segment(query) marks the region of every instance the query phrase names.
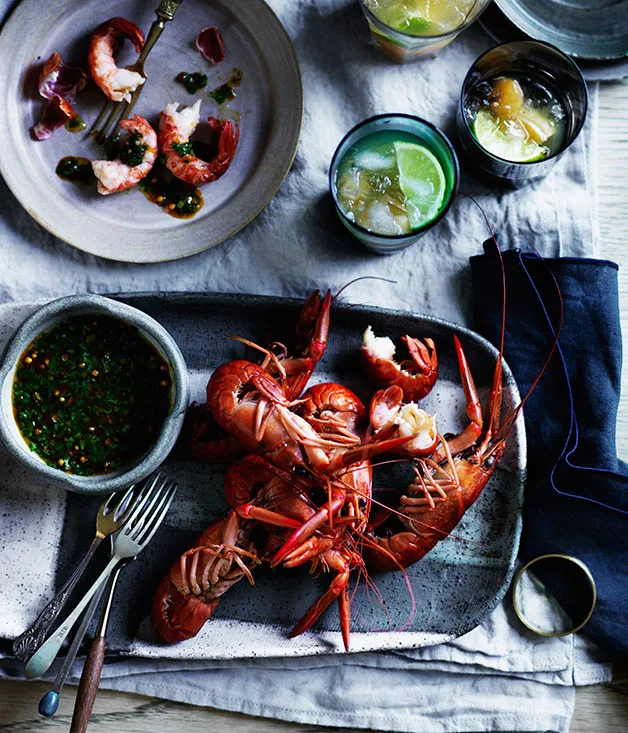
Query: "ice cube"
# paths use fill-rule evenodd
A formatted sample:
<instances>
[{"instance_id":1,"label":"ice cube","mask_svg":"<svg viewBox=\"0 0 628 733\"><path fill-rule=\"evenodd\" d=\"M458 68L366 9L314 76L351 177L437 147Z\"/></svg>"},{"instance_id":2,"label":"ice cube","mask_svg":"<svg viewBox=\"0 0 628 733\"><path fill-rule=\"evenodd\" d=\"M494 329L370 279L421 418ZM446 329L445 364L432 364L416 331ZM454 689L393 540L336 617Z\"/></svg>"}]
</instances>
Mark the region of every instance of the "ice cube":
<instances>
[{"instance_id":1,"label":"ice cube","mask_svg":"<svg viewBox=\"0 0 628 733\"><path fill-rule=\"evenodd\" d=\"M355 158L355 165L363 169L373 171L382 171L394 167L395 161L393 155L385 155L374 151L364 150L358 153Z\"/></svg>"},{"instance_id":2,"label":"ice cube","mask_svg":"<svg viewBox=\"0 0 628 733\"><path fill-rule=\"evenodd\" d=\"M376 203L369 209L368 216L368 228L372 231L382 234L387 234L391 235L400 233L398 224L389 208L384 203Z\"/></svg>"},{"instance_id":3,"label":"ice cube","mask_svg":"<svg viewBox=\"0 0 628 733\"><path fill-rule=\"evenodd\" d=\"M343 197L350 198L355 198L359 195L358 172L355 168L351 168L343 174L338 181L337 188L341 193Z\"/></svg>"},{"instance_id":4,"label":"ice cube","mask_svg":"<svg viewBox=\"0 0 628 733\"><path fill-rule=\"evenodd\" d=\"M408 216L405 212L403 213L395 214L394 216L397 227L397 233L409 233L411 229L409 220Z\"/></svg>"}]
</instances>

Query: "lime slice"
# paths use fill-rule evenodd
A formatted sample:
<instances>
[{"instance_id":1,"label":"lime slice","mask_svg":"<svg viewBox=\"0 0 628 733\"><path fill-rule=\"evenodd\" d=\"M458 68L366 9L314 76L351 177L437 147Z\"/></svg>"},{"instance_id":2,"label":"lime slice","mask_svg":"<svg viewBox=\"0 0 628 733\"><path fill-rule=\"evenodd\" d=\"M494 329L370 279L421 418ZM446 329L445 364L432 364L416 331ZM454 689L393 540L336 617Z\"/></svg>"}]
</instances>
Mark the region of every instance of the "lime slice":
<instances>
[{"instance_id":1,"label":"lime slice","mask_svg":"<svg viewBox=\"0 0 628 733\"><path fill-rule=\"evenodd\" d=\"M483 148L497 157L513 162L532 162L540 160L547 156L547 149L533 141L524 137L520 137L508 131L491 111L482 108L477 114L473 126L473 132L476 138Z\"/></svg>"},{"instance_id":2,"label":"lime slice","mask_svg":"<svg viewBox=\"0 0 628 733\"><path fill-rule=\"evenodd\" d=\"M431 25L430 21L422 17L406 17L404 21L397 26L397 29L404 33L411 35L422 35L430 29Z\"/></svg>"},{"instance_id":3,"label":"lime slice","mask_svg":"<svg viewBox=\"0 0 628 733\"><path fill-rule=\"evenodd\" d=\"M373 3L367 3L367 7L384 23L395 30L412 35L423 35L432 25L426 17L426 0L392 0L385 4Z\"/></svg>"},{"instance_id":4,"label":"lime slice","mask_svg":"<svg viewBox=\"0 0 628 733\"><path fill-rule=\"evenodd\" d=\"M437 159L431 151L418 144L398 141L394 142L394 146L399 174L399 185L405 197L411 229L415 229L424 226L433 220L438 214L445 198L447 184L442 167Z\"/></svg>"}]
</instances>

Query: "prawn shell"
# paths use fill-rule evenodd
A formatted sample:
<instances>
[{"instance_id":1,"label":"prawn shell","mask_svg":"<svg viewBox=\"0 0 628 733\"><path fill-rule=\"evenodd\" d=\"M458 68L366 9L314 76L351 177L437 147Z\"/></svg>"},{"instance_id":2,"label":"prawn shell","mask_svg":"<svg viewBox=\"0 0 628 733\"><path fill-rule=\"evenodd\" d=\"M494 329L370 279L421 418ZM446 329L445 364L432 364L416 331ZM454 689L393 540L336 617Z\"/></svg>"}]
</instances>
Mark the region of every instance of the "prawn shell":
<instances>
[{"instance_id":1,"label":"prawn shell","mask_svg":"<svg viewBox=\"0 0 628 733\"><path fill-rule=\"evenodd\" d=\"M225 59L226 53L224 44L221 33L218 27L217 26L207 27L201 30L198 35L195 43L196 47L206 60L213 64L221 63Z\"/></svg>"},{"instance_id":2,"label":"prawn shell","mask_svg":"<svg viewBox=\"0 0 628 733\"><path fill-rule=\"evenodd\" d=\"M76 114L72 106L77 94L87 85L89 77L83 69L71 66L63 62L60 52L55 52L46 61L41 70L38 81L38 93L47 100L41 119L33 126L32 131L34 137L39 140L44 140L49 138L55 130L63 125Z\"/></svg>"}]
</instances>

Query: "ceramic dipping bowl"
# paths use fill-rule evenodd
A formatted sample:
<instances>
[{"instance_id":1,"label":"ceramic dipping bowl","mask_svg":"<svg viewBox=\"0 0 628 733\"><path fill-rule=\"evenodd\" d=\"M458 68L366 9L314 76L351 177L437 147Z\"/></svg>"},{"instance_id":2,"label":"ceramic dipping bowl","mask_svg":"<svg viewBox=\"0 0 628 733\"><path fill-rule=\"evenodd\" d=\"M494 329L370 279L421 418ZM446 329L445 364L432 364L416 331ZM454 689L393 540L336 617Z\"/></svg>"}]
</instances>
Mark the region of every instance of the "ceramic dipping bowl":
<instances>
[{"instance_id":1,"label":"ceramic dipping bowl","mask_svg":"<svg viewBox=\"0 0 628 733\"><path fill-rule=\"evenodd\" d=\"M39 309L26 319L10 340L0 361L0 437L11 455L46 481L62 488L84 494L110 493L142 480L158 468L170 453L179 435L189 401L189 385L186 365L178 346L166 330L155 320L138 309L105 297L88 294L69 296L52 301ZM70 318L92 314L116 318L137 328L140 333L157 351L169 366L171 382L170 409L156 438L147 452L120 470L88 476L74 475L49 465L30 448L19 429L14 416L12 396L15 373L23 353L39 334Z\"/></svg>"}]
</instances>

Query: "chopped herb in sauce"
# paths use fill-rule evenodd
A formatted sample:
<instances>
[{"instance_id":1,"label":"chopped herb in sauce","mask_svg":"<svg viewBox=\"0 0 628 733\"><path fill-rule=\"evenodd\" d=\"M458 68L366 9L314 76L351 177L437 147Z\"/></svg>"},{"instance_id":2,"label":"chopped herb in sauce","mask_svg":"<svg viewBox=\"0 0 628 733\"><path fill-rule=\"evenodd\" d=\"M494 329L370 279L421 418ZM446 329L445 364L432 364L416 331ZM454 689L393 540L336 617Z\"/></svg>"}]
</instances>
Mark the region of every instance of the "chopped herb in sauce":
<instances>
[{"instance_id":1,"label":"chopped herb in sauce","mask_svg":"<svg viewBox=\"0 0 628 733\"><path fill-rule=\"evenodd\" d=\"M171 407L171 380L169 366L151 344L143 338L136 328L116 318L92 315L72 318L39 335L29 346L20 359L13 386L13 408L17 424L27 443L47 464L65 472L83 476L107 473L123 468L146 452L154 443Z\"/></svg>"},{"instance_id":2,"label":"chopped herb in sauce","mask_svg":"<svg viewBox=\"0 0 628 733\"><path fill-rule=\"evenodd\" d=\"M188 93L194 94L207 85L208 81L207 75L197 72L192 73L180 72L175 79L175 80L184 86Z\"/></svg>"},{"instance_id":3,"label":"chopped herb in sauce","mask_svg":"<svg viewBox=\"0 0 628 733\"><path fill-rule=\"evenodd\" d=\"M86 128L86 123L79 114L75 114L66 121L65 126L68 131L76 133L81 131Z\"/></svg>"},{"instance_id":4,"label":"chopped herb in sauce","mask_svg":"<svg viewBox=\"0 0 628 733\"><path fill-rule=\"evenodd\" d=\"M220 105L224 104L227 101L233 100L236 96L235 91L229 84L226 83L210 92L210 96Z\"/></svg>"},{"instance_id":5,"label":"chopped herb in sauce","mask_svg":"<svg viewBox=\"0 0 628 733\"><path fill-rule=\"evenodd\" d=\"M114 136L107 139L104 146L105 151L105 155L108 161L114 160L118 157L122 143L121 137L118 134Z\"/></svg>"},{"instance_id":6,"label":"chopped herb in sauce","mask_svg":"<svg viewBox=\"0 0 628 733\"><path fill-rule=\"evenodd\" d=\"M235 87L240 85L243 77L241 70L234 68L231 76L228 81L215 89L209 93L209 96L213 98L219 105L221 105L236 98Z\"/></svg>"},{"instance_id":7,"label":"chopped herb in sauce","mask_svg":"<svg viewBox=\"0 0 628 733\"><path fill-rule=\"evenodd\" d=\"M88 185L95 181L91 163L89 159L81 157L67 156L60 160L56 167L55 171L58 176L63 179L75 183L79 183Z\"/></svg>"},{"instance_id":8,"label":"chopped herb in sauce","mask_svg":"<svg viewBox=\"0 0 628 733\"><path fill-rule=\"evenodd\" d=\"M194 151L192 142L185 142L183 143L173 143L172 146L173 150L181 157L183 158L187 156L194 156Z\"/></svg>"},{"instance_id":9,"label":"chopped herb in sauce","mask_svg":"<svg viewBox=\"0 0 628 733\"><path fill-rule=\"evenodd\" d=\"M240 69L234 68L230 79L228 83L232 86L239 86L241 83L243 77L243 73Z\"/></svg>"},{"instance_id":10,"label":"chopped herb in sauce","mask_svg":"<svg viewBox=\"0 0 628 733\"><path fill-rule=\"evenodd\" d=\"M119 156L120 160L125 164L132 167L138 166L142 163L147 146L147 145L141 143L142 135L137 131L133 131L122 145Z\"/></svg>"},{"instance_id":11,"label":"chopped herb in sauce","mask_svg":"<svg viewBox=\"0 0 628 733\"><path fill-rule=\"evenodd\" d=\"M124 141L117 135L105 144L105 153L108 160L113 160L118 159L123 163L131 167L139 166L143 160L147 145L141 143L142 137L141 133L135 130Z\"/></svg>"},{"instance_id":12,"label":"chopped herb in sauce","mask_svg":"<svg viewBox=\"0 0 628 733\"><path fill-rule=\"evenodd\" d=\"M192 218L202 208L204 201L201 191L197 188L178 179L166 172L161 173L154 170L139 183L139 187L149 201L155 203L171 216L184 219Z\"/></svg>"}]
</instances>

